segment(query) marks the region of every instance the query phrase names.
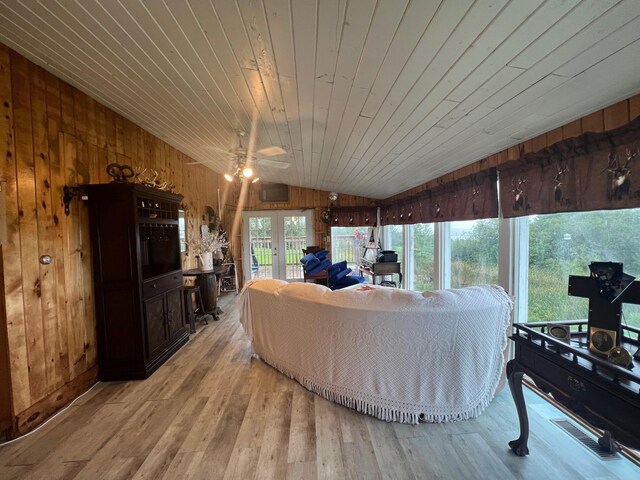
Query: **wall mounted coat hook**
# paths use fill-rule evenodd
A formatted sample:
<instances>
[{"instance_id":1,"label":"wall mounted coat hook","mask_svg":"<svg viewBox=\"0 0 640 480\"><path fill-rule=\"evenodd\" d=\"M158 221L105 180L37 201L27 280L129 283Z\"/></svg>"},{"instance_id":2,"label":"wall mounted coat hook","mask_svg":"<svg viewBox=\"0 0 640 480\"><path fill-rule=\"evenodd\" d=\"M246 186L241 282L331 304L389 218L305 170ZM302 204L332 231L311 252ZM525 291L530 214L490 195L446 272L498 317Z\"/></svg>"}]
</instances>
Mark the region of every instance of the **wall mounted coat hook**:
<instances>
[{"instance_id":1,"label":"wall mounted coat hook","mask_svg":"<svg viewBox=\"0 0 640 480\"><path fill-rule=\"evenodd\" d=\"M63 195L64 211L66 216L69 216L70 212L70 203L73 198L77 196L85 196L85 191L83 187L73 186L69 186L65 185L63 188Z\"/></svg>"}]
</instances>

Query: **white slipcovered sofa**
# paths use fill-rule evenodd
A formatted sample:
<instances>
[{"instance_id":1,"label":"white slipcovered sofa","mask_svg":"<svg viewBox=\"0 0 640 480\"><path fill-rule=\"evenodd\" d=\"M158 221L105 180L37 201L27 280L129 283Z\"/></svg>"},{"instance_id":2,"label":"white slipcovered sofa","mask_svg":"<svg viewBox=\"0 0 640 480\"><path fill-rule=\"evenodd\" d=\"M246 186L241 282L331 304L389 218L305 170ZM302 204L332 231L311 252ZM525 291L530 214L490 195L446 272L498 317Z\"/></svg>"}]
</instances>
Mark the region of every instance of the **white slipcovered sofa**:
<instances>
[{"instance_id":1,"label":"white slipcovered sofa","mask_svg":"<svg viewBox=\"0 0 640 480\"><path fill-rule=\"evenodd\" d=\"M504 352L512 302L501 287L488 285L421 293L383 287L359 286L333 291L321 285L306 283L289 283L278 280L250 281L243 290L240 320L256 354L267 363L296 380L308 389L330 400L384 420L415 424L419 421L444 422L471 418L479 415L494 397L503 376Z\"/></svg>"}]
</instances>

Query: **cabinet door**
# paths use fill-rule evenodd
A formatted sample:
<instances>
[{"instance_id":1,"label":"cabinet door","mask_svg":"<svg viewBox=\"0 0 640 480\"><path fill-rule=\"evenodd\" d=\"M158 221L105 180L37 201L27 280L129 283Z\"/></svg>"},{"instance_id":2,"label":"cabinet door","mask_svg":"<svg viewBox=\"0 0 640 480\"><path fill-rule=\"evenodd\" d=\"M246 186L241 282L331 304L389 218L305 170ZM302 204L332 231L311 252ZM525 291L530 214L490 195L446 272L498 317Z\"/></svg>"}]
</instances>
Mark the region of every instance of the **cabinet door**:
<instances>
[{"instance_id":1,"label":"cabinet door","mask_svg":"<svg viewBox=\"0 0 640 480\"><path fill-rule=\"evenodd\" d=\"M182 293L183 289L181 287L168 291L166 294L166 308L167 322L169 333L169 338L172 339L185 327Z\"/></svg>"},{"instance_id":2,"label":"cabinet door","mask_svg":"<svg viewBox=\"0 0 640 480\"><path fill-rule=\"evenodd\" d=\"M164 305L165 295L161 295L144 301L145 320L146 326L145 330L146 338L146 361L150 360L154 358L163 351L167 347L169 340L165 316L165 310Z\"/></svg>"}]
</instances>

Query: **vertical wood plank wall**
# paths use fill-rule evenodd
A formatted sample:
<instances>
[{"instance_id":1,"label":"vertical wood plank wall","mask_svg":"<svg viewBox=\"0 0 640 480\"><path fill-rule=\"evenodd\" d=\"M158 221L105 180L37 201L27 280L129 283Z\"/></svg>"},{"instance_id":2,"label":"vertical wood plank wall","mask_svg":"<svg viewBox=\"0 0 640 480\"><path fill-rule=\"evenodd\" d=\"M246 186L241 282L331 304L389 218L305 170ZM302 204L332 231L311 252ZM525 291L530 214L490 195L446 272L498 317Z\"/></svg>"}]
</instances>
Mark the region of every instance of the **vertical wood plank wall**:
<instances>
[{"instance_id":1,"label":"vertical wood plank wall","mask_svg":"<svg viewBox=\"0 0 640 480\"><path fill-rule=\"evenodd\" d=\"M201 165L186 165L190 158L4 46L0 45L0 95L3 110L0 126L4 155L0 176L5 212L1 220L6 224L1 246L3 291L0 325L0 432L14 436L29 430L95 382L97 371L96 329L93 298L92 269L87 206L79 199L73 199L70 216L65 216L62 201L62 186L89 183L105 183L109 181L105 168L108 163L115 162L155 169L176 186L175 191L185 196L189 234L194 235L202 221L205 205L217 208L218 174ZM53 257L52 265L40 265L39 257L46 254ZM183 255L183 267L195 266L192 258Z\"/></svg>"},{"instance_id":2,"label":"vertical wood plank wall","mask_svg":"<svg viewBox=\"0 0 640 480\"><path fill-rule=\"evenodd\" d=\"M519 158L525 154L538 151L559 141L577 136L587 132L602 132L617 128L640 116L640 95L636 95L545 133L501 151L481 160L431 181L418 186L383 200L382 204L400 199L435 187L440 184L459 179L468 175L488 169Z\"/></svg>"},{"instance_id":3,"label":"vertical wood plank wall","mask_svg":"<svg viewBox=\"0 0 640 480\"><path fill-rule=\"evenodd\" d=\"M239 192L220 175L201 165L187 165L192 159L0 43L0 95L3 113L0 123L0 134L5 150L4 161L0 170L0 185L5 207L6 232L1 241L0 284L4 293L0 307L0 436L17 436L33 428L88 388L97 378L97 356L88 209L80 199L72 200L69 217L64 214L62 191L64 185L110 182L105 167L114 162L157 170L183 194L187 213L187 238L199 235L199 225L208 223L205 206L218 209L218 188L224 205L223 221L230 235L239 202ZM330 205L327 192L290 186L290 201L285 204L261 203L254 185L244 201L244 208L254 210L323 208ZM373 200L342 194L335 206L365 205ZM234 257L241 266L241 233L241 229L231 240ZM316 242L324 242L326 227L315 214ZM195 258L183 254L183 268L195 267ZM52 265L41 265L38 258L45 254L53 256Z\"/></svg>"}]
</instances>

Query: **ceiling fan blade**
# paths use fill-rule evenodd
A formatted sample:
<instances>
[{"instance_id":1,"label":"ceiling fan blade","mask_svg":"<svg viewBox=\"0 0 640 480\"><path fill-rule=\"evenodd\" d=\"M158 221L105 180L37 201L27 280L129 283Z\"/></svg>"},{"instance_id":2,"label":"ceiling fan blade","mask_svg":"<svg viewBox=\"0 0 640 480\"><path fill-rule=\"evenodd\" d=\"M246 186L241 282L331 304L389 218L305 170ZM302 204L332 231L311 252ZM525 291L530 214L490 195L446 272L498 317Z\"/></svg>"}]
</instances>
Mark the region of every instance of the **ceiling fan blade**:
<instances>
[{"instance_id":1,"label":"ceiling fan blade","mask_svg":"<svg viewBox=\"0 0 640 480\"><path fill-rule=\"evenodd\" d=\"M282 148L277 146L269 146L271 147L266 147L256 151L255 154L263 156L275 156L284 154L288 153Z\"/></svg>"},{"instance_id":2,"label":"ceiling fan blade","mask_svg":"<svg viewBox=\"0 0 640 480\"><path fill-rule=\"evenodd\" d=\"M234 153L226 149L225 149L210 145L208 145L204 147L204 148L210 151L212 151L225 155L229 156L230 155L234 155Z\"/></svg>"},{"instance_id":3,"label":"ceiling fan blade","mask_svg":"<svg viewBox=\"0 0 640 480\"><path fill-rule=\"evenodd\" d=\"M186 165L205 165L214 163L216 163L210 160L204 160L202 161L198 161L188 162L184 164Z\"/></svg>"},{"instance_id":4,"label":"ceiling fan blade","mask_svg":"<svg viewBox=\"0 0 640 480\"><path fill-rule=\"evenodd\" d=\"M259 159L259 164L262 166L275 168L280 169L285 169L290 167L290 163L285 162L281 161L265 159Z\"/></svg>"}]
</instances>

